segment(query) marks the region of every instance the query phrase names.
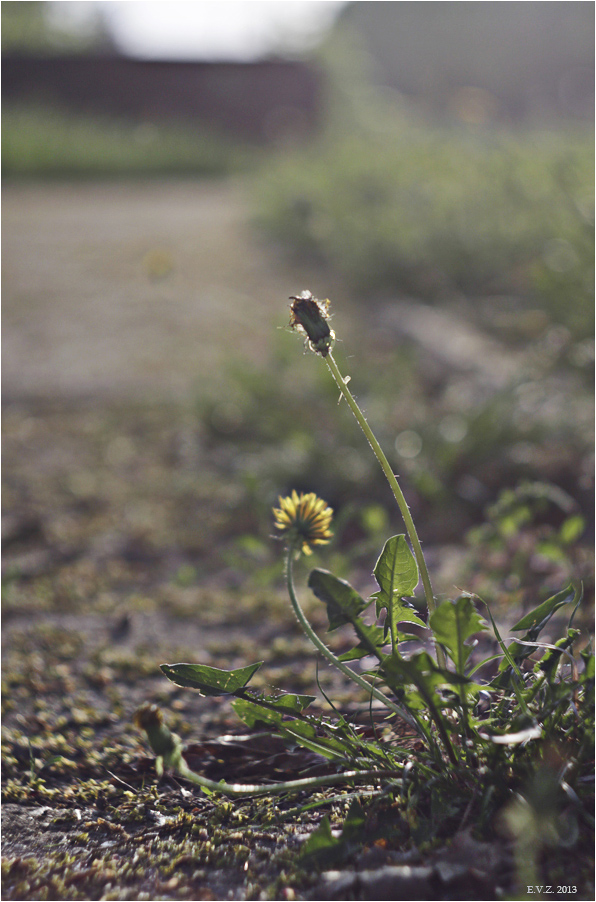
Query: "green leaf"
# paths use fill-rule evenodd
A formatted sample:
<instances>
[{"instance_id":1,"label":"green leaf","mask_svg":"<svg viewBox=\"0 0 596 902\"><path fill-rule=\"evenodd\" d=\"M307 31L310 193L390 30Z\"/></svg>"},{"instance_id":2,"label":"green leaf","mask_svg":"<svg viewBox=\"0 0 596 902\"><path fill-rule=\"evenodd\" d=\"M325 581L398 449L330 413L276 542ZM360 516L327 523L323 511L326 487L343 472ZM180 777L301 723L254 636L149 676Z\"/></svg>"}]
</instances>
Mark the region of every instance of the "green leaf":
<instances>
[{"instance_id":1,"label":"green leaf","mask_svg":"<svg viewBox=\"0 0 596 902\"><path fill-rule=\"evenodd\" d=\"M372 597L377 597L377 607L387 607L395 597L412 596L419 580L418 568L414 557L407 543L404 535L397 535L388 539L378 560L373 571L381 590Z\"/></svg>"},{"instance_id":2,"label":"green leaf","mask_svg":"<svg viewBox=\"0 0 596 902\"><path fill-rule=\"evenodd\" d=\"M346 742L342 739L336 739L319 735L314 725L303 721L291 721L280 723L278 729L281 735L290 739L300 746L307 748L322 756L345 764L348 750Z\"/></svg>"},{"instance_id":3,"label":"green leaf","mask_svg":"<svg viewBox=\"0 0 596 902\"><path fill-rule=\"evenodd\" d=\"M360 634L367 634L359 644L348 651L338 656L338 659L343 662L357 660L367 655L374 654L381 660L382 650L386 643L386 634L384 629L375 625L368 626L360 621L357 631Z\"/></svg>"},{"instance_id":4,"label":"green leaf","mask_svg":"<svg viewBox=\"0 0 596 902\"><path fill-rule=\"evenodd\" d=\"M273 730L275 734L295 744L311 750L322 756L343 764L360 751L364 744L347 729L343 720L331 723L322 718L312 717L296 719L315 698L310 696L290 695L274 695L248 694L252 691L247 689L247 694L233 702L232 706L242 721L250 727L265 726Z\"/></svg>"},{"instance_id":5,"label":"green leaf","mask_svg":"<svg viewBox=\"0 0 596 902\"><path fill-rule=\"evenodd\" d=\"M232 694L245 687L254 674L261 666L263 662L259 662L243 668L229 671L206 666L182 663L172 665L164 664L160 668L167 678L179 686L196 689L204 696L219 696Z\"/></svg>"},{"instance_id":6,"label":"green leaf","mask_svg":"<svg viewBox=\"0 0 596 902\"><path fill-rule=\"evenodd\" d=\"M466 640L481 631L486 630L487 626L477 612L470 596L463 595L453 602L446 601L440 604L430 617L430 624L436 641L440 643L447 651L459 674L464 674L464 669L472 650L470 646L465 644Z\"/></svg>"},{"instance_id":7,"label":"green leaf","mask_svg":"<svg viewBox=\"0 0 596 902\"><path fill-rule=\"evenodd\" d=\"M348 623L353 623L370 603L362 598L348 582L336 577L328 571L320 569L315 569L310 573L308 584L317 598L326 604L329 623L328 633Z\"/></svg>"},{"instance_id":8,"label":"green leaf","mask_svg":"<svg viewBox=\"0 0 596 902\"><path fill-rule=\"evenodd\" d=\"M277 727L281 721L281 715L279 712L266 709L244 699L237 699L231 704L234 710L242 722L252 730L258 727Z\"/></svg>"},{"instance_id":9,"label":"green leaf","mask_svg":"<svg viewBox=\"0 0 596 902\"><path fill-rule=\"evenodd\" d=\"M329 818L326 814L322 820L320 825L311 835L302 847L300 858L308 858L323 859L327 858L328 854L334 852L340 844L340 840L332 835Z\"/></svg>"},{"instance_id":10,"label":"green leaf","mask_svg":"<svg viewBox=\"0 0 596 902\"><path fill-rule=\"evenodd\" d=\"M293 693L280 693L272 696L266 696L265 700L275 704L279 708L283 709L283 714L294 715L300 714L316 700L316 696L292 694Z\"/></svg>"},{"instance_id":11,"label":"green leaf","mask_svg":"<svg viewBox=\"0 0 596 902\"><path fill-rule=\"evenodd\" d=\"M350 842L361 840L363 830L365 825L365 813L358 799L356 797L351 803L347 816L343 824L342 833L342 840Z\"/></svg>"},{"instance_id":12,"label":"green leaf","mask_svg":"<svg viewBox=\"0 0 596 902\"><path fill-rule=\"evenodd\" d=\"M316 697L304 695L286 694L264 695L249 691L251 695L233 702L232 706L240 718L245 723L251 728L260 725L272 726L276 727L280 725L284 716L298 716L314 701Z\"/></svg>"},{"instance_id":13,"label":"green leaf","mask_svg":"<svg viewBox=\"0 0 596 902\"><path fill-rule=\"evenodd\" d=\"M495 637L503 653L503 659L498 667L499 672L495 678L491 681L490 686L494 688L510 690L512 689L524 714L530 716L521 688L523 684L523 678L516 659L511 653L517 654L514 645L526 655L531 653L524 650L528 648L513 642L508 649L502 638L489 606L485 603Z\"/></svg>"},{"instance_id":14,"label":"green leaf","mask_svg":"<svg viewBox=\"0 0 596 902\"><path fill-rule=\"evenodd\" d=\"M571 648L576 639L581 635L581 631L577 629L568 629L566 635L554 643L555 648L549 648L545 653L542 659L536 663L534 670L537 674L540 670L545 673L550 681L554 679L558 665L562 657L564 651Z\"/></svg>"},{"instance_id":15,"label":"green leaf","mask_svg":"<svg viewBox=\"0 0 596 902\"><path fill-rule=\"evenodd\" d=\"M337 837L333 836L328 816L324 817L320 825L303 845L300 857L308 859L319 866L329 866L353 857L354 851L362 844L365 824L365 813L359 801L356 797L352 802L343 826L341 836Z\"/></svg>"},{"instance_id":16,"label":"green leaf","mask_svg":"<svg viewBox=\"0 0 596 902\"><path fill-rule=\"evenodd\" d=\"M477 691L482 687L472 682L464 675L440 668L428 653L423 651L413 655L407 660L398 656L391 656L391 664L396 663L396 657L399 662L399 666L407 679L419 686L423 684L429 689L435 689L441 686L465 686L471 690Z\"/></svg>"},{"instance_id":17,"label":"green leaf","mask_svg":"<svg viewBox=\"0 0 596 902\"><path fill-rule=\"evenodd\" d=\"M441 669L427 652L421 652L407 659L398 654L387 655L383 660L382 671L386 676L391 685L396 685L399 680L403 686L411 685L416 688L417 692L408 692L408 705L418 710L427 708L436 715L440 707L444 706L444 702L436 692L439 687L450 686L471 696L475 696L482 687L471 681L464 675Z\"/></svg>"},{"instance_id":18,"label":"green leaf","mask_svg":"<svg viewBox=\"0 0 596 902\"><path fill-rule=\"evenodd\" d=\"M596 660L591 648L587 647L579 653L584 663L584 668L583 679L586 681L594 680L596 673Z\"/></svg>"},{"instance_id":19,"label":"green leaf","mask_svg":"<svg viewBox=\"0 0 596 902\"><path fill-rule=\"evenodd\" d=\"M565 520L560 529L559 536L561 541L565 544L571 544L579 538L585 529L585 523L584 518L580 515L574 515Z\"/></svg>"},{"instance_id":20,"label":"green leaf","mask_svg":"<svg viewBox=\"0 0 596 902\"><path fill-rule=\"evenodd\" d=\"M383 608L387 609L393 648L397 647L397 624L401 621L414 623L424 627L426 626L411 606L403 602L402 596L412 596L419 580L419 574L416 561L407 543L404 535L398 535L390 538L386 543L373 571L380 589L371 596L376 600L377 617Z\"/></svg>"},{"instance_id":21,"label":"green leaf","mask_svg":"<svg viewBox=\"0 0 596 902\"><path fill-rule=\"evenodd\" d=\"M364 600L349 583L336 577L326 570L314 569L310 574L308 584L317 598L326 604L329 623L329 632L349 623L354 627L360 644L340 657L342 661L354 660L368 654L373 654L380 658L380 650L385 644L385 634L381 627L366 624L360 616L361 612L370 605L370 601Z\"/></svg>"},{"instance_id":22,"label":"green leaf","mask_svg":"<svg viewBox=\"0 0 596 902\"><path fill-rule=\"evenodd\" d=\"M511 627L511 631L520 631L524 630L531 631L534 639L537 636L556 611L564 605L576 600L580 590L570 585L560 592L543 602L518 621L515 625Z\"/></svg>"}]
</instances>

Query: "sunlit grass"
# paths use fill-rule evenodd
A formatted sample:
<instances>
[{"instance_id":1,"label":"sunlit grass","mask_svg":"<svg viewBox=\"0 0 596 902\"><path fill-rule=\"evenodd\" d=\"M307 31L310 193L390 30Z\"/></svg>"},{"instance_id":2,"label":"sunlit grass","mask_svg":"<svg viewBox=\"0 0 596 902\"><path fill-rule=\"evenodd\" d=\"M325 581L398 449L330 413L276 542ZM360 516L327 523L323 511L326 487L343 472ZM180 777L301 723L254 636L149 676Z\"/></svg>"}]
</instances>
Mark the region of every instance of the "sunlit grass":
<instances>
[{"instance_id":1,"label":"sunlit grass","mask_svg":"<svg viewBox=\"0 0 596 902\"><path fill-rule=\"evenodd\" d=\"M243 146L202 126L155 125L151 123L127 122L89 115L69 113L53 107L29 106L4 107L2 118L2 170L4 176L21 177L84 177L158 175L188 175L219 176L250 167L256 156L254 149Z\"/></svg>"}]
</instances>

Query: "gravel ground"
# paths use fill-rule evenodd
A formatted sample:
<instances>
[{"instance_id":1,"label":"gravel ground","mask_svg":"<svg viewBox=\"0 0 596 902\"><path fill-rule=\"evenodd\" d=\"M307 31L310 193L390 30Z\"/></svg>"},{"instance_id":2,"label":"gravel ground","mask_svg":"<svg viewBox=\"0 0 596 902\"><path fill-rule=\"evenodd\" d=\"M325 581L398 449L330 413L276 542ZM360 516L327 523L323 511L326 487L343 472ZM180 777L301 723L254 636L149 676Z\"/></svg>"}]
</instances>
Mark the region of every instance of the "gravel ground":
<instances>
[{"instance_id":1,"label":"gravel ground","mask_svg":"<svg viewBox=\"0 0 596 902\"><path fill-rule=\"evenodd\" d=\"M5 400L30 396L173 396L195 389L202 379L213 376L227 352L257 358L264 353L272 323L281 321L280 302L299 289L298 274L283 268L248 229L248 212L242 186L236 183L189 182L9 185L3 190L3 372Z\"/></svg>"}]
</instances>

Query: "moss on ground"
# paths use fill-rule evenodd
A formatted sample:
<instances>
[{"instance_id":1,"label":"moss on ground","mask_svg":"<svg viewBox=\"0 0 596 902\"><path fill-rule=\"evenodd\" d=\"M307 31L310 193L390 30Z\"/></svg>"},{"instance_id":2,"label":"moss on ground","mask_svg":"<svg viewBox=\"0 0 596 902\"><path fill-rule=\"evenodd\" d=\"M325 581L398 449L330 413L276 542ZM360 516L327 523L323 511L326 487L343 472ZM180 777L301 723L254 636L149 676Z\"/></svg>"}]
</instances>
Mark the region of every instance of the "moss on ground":
<instances>
[{"instance_id":1,"label":"moss on ground","mask_svg":"<svg viewBox=\"0 0 596 902\"><path fill-rule=\"evenodd\" d=\"M41 403L8 406L4 419L3 753L3 899L232 899L379 898L383 888L366 873L381 875L393 867L389 892L423 893L425 898L495 898L496 887L510 889L513 871L506 842L495 834L467 839L465 848L449 852L450 831L461 825L447 821L425 839L411 813L388 801L367 808L366 840L355 858L340 859L326 875L299 857L304 841L328 814L332 827L339 829L353 794L335 788L327 793L231 802L207 796L171 776L158 781L153 762L131 719L141 702L157 703L166 711L169 725L188 743L193 766L213 779L292 779L317 764L311 754L244 734L228 703L199 696L165 681L159 670L160 663L187 660L231 668L263 657L267 664L252 683L319 695L317 683L333 698L348 706L354 697L328 667L319 670L282 591L278 548L264 534L269 498L255 504L255 487L230 480L229 462L223 466L217 447L203 441L200 424L170 405L101 405ZM589 852L581 847L566 882L590 889ZM316 625L322 627L324 611L305 603ZM471 877L469 860L477 855L487 862ZM565 863L557 851L548 862L563 874ZM343 650L341 631L331 637L337 651ZM258 536L258 549L246 540ZM182 442L179 423L186 423Z\"/></svg>"}]
</instances>

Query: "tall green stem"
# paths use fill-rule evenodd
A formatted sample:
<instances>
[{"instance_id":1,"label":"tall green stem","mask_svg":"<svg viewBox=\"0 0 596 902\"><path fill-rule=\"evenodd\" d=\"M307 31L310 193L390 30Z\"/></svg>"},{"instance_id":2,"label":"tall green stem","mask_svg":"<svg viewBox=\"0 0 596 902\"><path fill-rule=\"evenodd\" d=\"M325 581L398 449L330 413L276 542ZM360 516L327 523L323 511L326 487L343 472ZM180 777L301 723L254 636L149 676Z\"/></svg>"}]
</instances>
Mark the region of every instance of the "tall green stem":
<instances>
[{"instance_id":1,"label":"tall green stem","mask_svg":"<svg viewBox=\"0 0 596 902\"><path fill-rule=\"evenodd\" d=\"M346 382L339 369L330 349L324 358L331 373L369 443L389 483L401 513L412 547L417 563L420 574L426 601L430 615L436 608L431 582L418 535L405 498L391 467L381 447L349 389ZM437 660L441 668L446 668L446 659L442 648L437 645Z\"/></svg>"},{"instance_id":2,"label":"tall green stem","mask_svg":"<svg viewBox=\"0 0 596 902\"><path fill-rule=\"evenodd\" d=\"M376 687L362 677L337 658L315 633L305 616L298 601L295 591L293 579L293 563L295 548L291 544L288 549L286 563L286 575L288 592L293 609L299 622L307 636L320 653L339 669L342 673L383 704L390 710L419 732L419 726L411 715L404 709L395 703Z\"/></svg>"}]
</instances>

